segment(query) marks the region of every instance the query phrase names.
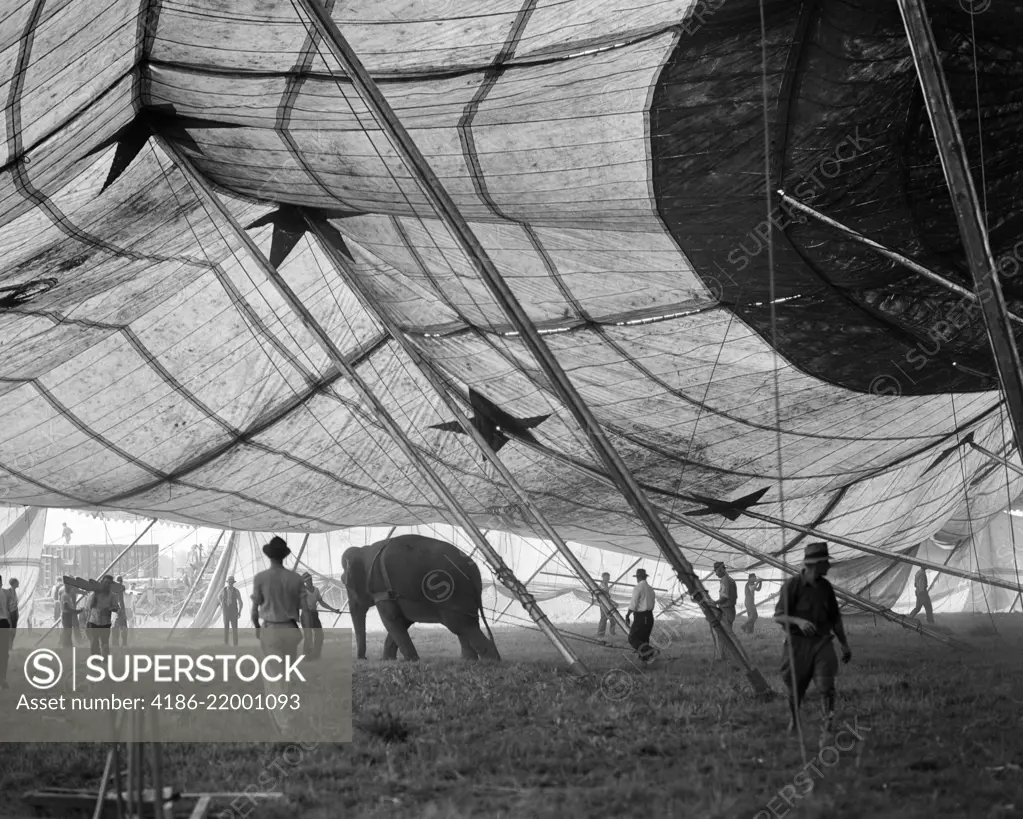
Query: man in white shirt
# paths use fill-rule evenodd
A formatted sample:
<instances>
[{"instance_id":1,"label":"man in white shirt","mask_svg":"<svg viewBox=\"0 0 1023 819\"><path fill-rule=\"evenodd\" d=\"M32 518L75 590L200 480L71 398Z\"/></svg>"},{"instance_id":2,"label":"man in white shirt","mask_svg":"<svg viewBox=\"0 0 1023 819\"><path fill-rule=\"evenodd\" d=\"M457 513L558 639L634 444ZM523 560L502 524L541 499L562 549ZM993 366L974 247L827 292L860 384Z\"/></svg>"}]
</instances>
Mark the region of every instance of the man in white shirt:
<instances>
[{"instance_id":1,"label":"man in white shirt","mask_svg":"<svg viewBox=\"0 0 1023 819\"><path fill-rule=\"evenodd\" d=\"M639 654L641 662L650 663L656 654L656 650L648 643L654 623L654 616L653 612L656 600L653 590L646 581L647 575L644 569L638 569L635 575L637 583L633 591L629 609L625 619L630 628L628 640L630 644ZM630 619L635 613L635 618L630 624Z\"/></svg>"}]
</instances>

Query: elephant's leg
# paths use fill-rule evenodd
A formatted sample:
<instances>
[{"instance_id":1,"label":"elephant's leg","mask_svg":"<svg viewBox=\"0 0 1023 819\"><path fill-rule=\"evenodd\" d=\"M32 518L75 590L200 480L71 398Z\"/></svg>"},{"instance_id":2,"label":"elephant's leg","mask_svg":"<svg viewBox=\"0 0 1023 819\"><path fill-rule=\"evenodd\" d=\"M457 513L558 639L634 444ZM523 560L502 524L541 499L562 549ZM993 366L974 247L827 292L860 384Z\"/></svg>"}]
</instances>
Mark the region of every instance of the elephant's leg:
<instances>
[{"instance_id":1,"label":"elephant's leg","mask_svg":"<svg viewBox=\"0 0 1023 819\"><path fill-rule=\"evenodd\" d=\"M398 644L391 636L389 632L385 639L382 660L397 660Z\"/></svg>"},{"instance_id":2,"label":"elephant's leg","mask_svg":"<svg viewBox=\"0 0 1023 819\"><path fill-rule=\"evenodd\" d=\"M412 625L412 621L405 617L397 603L393 601L385 601L377 604L378 613L388 633L388 639L392 640L400 650L404 658L409 661L419 661L419 656L408 634L408 628ZM385 652L387 651L387 645L385 641ZM388 659L385 653L384 659Z\"/></svg>"},{"instance_id":3,"label":"elephant's leg","mask_svg":"<svg viewBox=\"0 0 1023 819\"><path fill-rule=\"evenodd\" d=\"M481 630L478 624L473 624L464 630L459 639L466 638L481 660L500 661L501 658L496 646Z\"/></svg>"},{"instance_id":4,"label":"elephant's leg","mask_svg":"<svg viewBox=\"0 0 1023 819\"><path fill-rule=\"evenodd\" d=\"M463 659L471 661L476 661L480 658L478 654L467 637L463 634L459 634L458 637L461 647L461 655Z\"/></svg>"}]
</instances>

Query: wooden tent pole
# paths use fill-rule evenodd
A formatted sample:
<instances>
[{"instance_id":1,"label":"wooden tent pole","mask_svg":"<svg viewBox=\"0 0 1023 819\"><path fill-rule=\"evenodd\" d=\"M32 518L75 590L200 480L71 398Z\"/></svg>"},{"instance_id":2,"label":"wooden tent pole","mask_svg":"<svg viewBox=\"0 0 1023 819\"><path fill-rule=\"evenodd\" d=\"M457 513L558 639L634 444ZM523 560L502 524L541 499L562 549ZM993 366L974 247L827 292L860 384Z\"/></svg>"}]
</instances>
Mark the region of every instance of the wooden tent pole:
<instances>
[{"instance_id":1,"label":"wooden tent pole","mask_svg":"<svg viewBox=\"0 0 1023 819\"><path fill-rule=\"evenodd\" d=\"M1003 465L1018 474L1023 475L1023 467L1013 463L1005 457L997 454L972 440L967 442L973 449L983 454L990 459Z\"/></svg>"},{"instance_id":2,"label":"wooden tent pole","mask_svg":"<svg viewBox=\"0 0 1023 819\"><path fill-rule=\"evenodd\" d=\"M310 537L310 533L306 533L304 537L298 554L295 559L295 569L296 571L306 548L307 543Z\"/></svg>"},{"instance_id":3,"label":"wooden tent pole","mask_svg":"<svg viewBox=\"0 0 1023 819\"><path fill-rule=\"evenodd\" d=\"M200 199L213 211L218 212L229 225L233 234L244 244L251 257L262 269L268 280L337 367L342 371L361 398L369 407L411 464L416 467L425 482L448 509L454 520L470 537L486 558L496 574L506 586L524 591L520 583L498 553L489 543L466 511L421 454L356 369L336 345L330 336L238 222L179 148L159 135L154 135L157 142L174 161ZM566 661L574 675L587 676L589 672L553 626L544 627L544 621L538 624Z\"/></svg>"},{"instance_id":4,"label":"wooden tent pole","mask_svg":"<svg viewBox=\"0 0 1023 819\"><path fill-rule=\"evenodd\" d=\"M782 201L798 211L810 216L821 223L870 248L935 283L974 303L982 301L974 291L962 286L931 270L913 259L885 246L794 198L781 189L776 192ZM1008 320L1023 326L1023 318L1007 311Z\"/></svg>"},{"instance_id":5,"label":"wooden tent pole","mask_svg":"<svg viewBox=\"0 0 1023 819\"><path fill-rule=\"evenodd\" d=\"M1023 453L1023 370L1012 329L1009 324L1005 302L986 228L984 216L974 183L951 96L944 75L940 57L922 0L897 0L922 91L922 98L934 133L935 143L952 201L964 250L980 300L984 321L1010 418L1017 450Z\"/></svg>"},{"instance_id":6,"label":"wooden tent pole","mask_svg":"<svg viewBox=\"0 0 1023 819\"><path fill-rule=\"evenodd\" d=\"M189 592L179 611L171 628L167 635L167 640L171 637L182 617L186 608L197 590L199 585L199 581L205 573L207 567L215 554L224 535L224 529L221 533L206 559Z\"/></svg>"},{"instance_id":7,"label":"wooden tent pole","mask_svg":"<svg viewBox=\"0 0 1023 819\"><path fill-rule=\"evenodd\" d=\"M298 0L384 131L437 213L519 333L522 341L542 369L554 391L574 417L617 486L678 576L700 606L711 627L731 657L742 668L755 692L766 693L771 690L761 672L753 665L736 635L721 625L721 616L691 565L631 473L627 464L611 443L597 420L512 291L391 107L323 5L315 0Z\"/></svg>"},{"instance_id":8,"label":"wooden tent pole","mask_svg":"<svg viewBox=\"0 0 1023 819\"><path fill-rule=\"evenodd\" d=\"M524 581L524 585L528 588L529 584L535 579L547 564L551 562L558 554L556 551L552 551L543 561L537 569ZM509 601L507 605L493 618L496 625L515 601L514 599Z\"/></svg>"},{"instance_id":9,"label":"wooden tent pole","mask_svg":"<svg viewBox=\"0 0 1023 819\"><path fill-rule=\"evenodd\" d=\"M374 316L400 345L448 408L464 431L473 440L484 456L494 467L505 483L527 509L551 542L598 602L602 610L627 632L628 626L609 594L596 584L580 561L534 501L526 492L485 437L472 423L463 411L432 364L418 350L385 311L377 309L363 283L349 268L347 261L338 250L328 233L334 229L322 221L313 219L303 210L303 218L332 262L335 270L354 293L367 311ZM516 595L538 627L547 618L527 589L526 584L522 584L522 595Z\"/></svg>"}]
</instances>

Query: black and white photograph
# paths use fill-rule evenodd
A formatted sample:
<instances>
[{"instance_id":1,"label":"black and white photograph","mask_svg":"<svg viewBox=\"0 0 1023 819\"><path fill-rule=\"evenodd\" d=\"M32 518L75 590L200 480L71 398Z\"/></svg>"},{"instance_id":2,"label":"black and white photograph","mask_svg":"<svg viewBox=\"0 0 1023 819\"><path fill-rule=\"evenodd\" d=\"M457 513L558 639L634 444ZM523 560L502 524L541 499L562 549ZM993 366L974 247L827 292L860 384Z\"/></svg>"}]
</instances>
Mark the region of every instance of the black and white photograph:
<instances>
[{"instance_id":1,"label":"black and white photograph","mask_svg":"<svg viewBox=\"0 0 1023 819\"><path fill-rule=\"evenodd\" d=\"M1023 0L0 0L0 819L1023 819Z\"/></svg>"}]
</instances>

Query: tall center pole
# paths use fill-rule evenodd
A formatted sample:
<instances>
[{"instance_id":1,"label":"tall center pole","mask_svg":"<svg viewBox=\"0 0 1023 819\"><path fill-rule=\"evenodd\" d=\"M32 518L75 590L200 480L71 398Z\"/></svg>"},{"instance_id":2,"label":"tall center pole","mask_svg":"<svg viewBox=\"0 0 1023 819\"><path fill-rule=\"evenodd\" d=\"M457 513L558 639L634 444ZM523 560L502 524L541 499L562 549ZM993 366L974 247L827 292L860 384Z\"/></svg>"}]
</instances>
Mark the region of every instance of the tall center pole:
<instances>
[{"instance_id":1,"label":"tall center pole","mask_svg":"<svg viewBox=\"0 0 1023 819\"><path fill-rule=\"evenodd\" d=\"M537 361L556 393L578 422L619 489L680 579L690 592L731 657L745 672L755 691L766 694L770 689L762 675L752 664L732 630L721 627L720 615L693 569L631 474L627 465L606 436L600 425L535 327L451 198L353 50L321 3L316 0L298 0L391 141L396 151L419 181L423 192L520 334L523 342Z\"/></svg>"},{"instance_id":2,"label":"tall center pole","mask_svg":"<svg viewBox=\"0 0 1023 819\"><path fill-rule=\"evenodd\" d=\"M985 326L1004 393L1018 451L1023 452L1023 373L986 228L981 205L974 185L953 102L944 76L938 51L922 0L897 0L921 86L923 99L935 137L935 142L953 204L965 253L981 304Z\"/></svg>"}]
</instances>

